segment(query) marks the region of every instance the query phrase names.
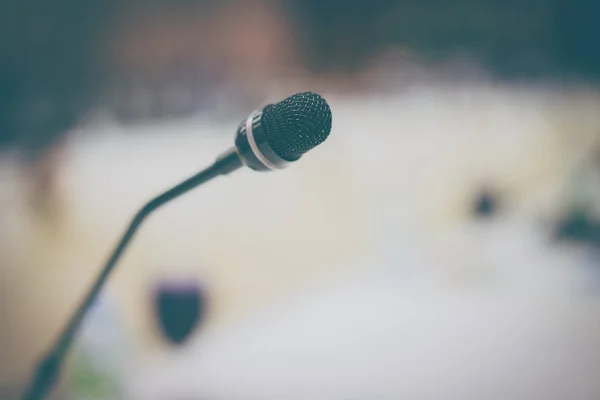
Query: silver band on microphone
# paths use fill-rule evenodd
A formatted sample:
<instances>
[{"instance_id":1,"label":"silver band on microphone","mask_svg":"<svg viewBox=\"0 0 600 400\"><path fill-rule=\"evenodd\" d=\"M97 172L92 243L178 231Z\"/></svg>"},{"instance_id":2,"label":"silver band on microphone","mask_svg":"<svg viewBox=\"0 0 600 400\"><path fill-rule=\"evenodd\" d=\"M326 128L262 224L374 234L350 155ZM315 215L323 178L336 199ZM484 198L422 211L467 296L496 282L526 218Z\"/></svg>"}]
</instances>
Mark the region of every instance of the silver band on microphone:
<instances>
[{"instance_id":1,"label":"silver band on microphone","mask_svg":"<svg viewBox=\"0 0 600 400\"><path fill-rule=\"evenodd\" d=\"M248 117L245 124L246 136L251 150L255 157L267 168L271 170L280 169L284 168L288 163L287 161L282 159L276 155L265 140L260 140L260 144L258 143L253 130L255 119L260 118L261 110L257 110ZM266 150L267 154L264 154Z\"/></svg>"},{"instance_id":2,"label":"silver band on microphone","mask_svg":"<svg viewBox=\"0 0 600 400\"><path fill-rule=\"evenodd\" d=\"M295 160L287 160L281 157L271 148L264 123L264 109L260 109L255 111L246 119L242 121L238 129L235 142L236 150L242 163L252 169L259 171L270 171L285 168L290 162Z\"/></svg>"}]
</instances>

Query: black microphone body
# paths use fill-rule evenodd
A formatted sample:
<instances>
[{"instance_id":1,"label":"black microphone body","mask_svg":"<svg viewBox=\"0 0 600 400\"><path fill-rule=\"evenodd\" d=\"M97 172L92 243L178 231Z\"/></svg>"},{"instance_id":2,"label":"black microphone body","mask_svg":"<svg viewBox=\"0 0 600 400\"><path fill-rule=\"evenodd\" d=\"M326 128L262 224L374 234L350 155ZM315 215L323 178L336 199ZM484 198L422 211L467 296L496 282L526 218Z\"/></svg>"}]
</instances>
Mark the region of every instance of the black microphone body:
<instances>
[{"instance_id":1,"label":"black microphone body","mask_svg":"<svg viewBox=\"0 0 600 400\"><path fill-rule=\"evenodd\" d=\"M159 207L217 176L229 174L245 165L254 170L265 171L283 168L290 162L298 160L302 154L324 141L331 131L331 112L325 100L316 94L307 92L294 95L278 103L254 112L239 125L235 141L235 147L225 152L209 167L175 186L151 200L137 212L94 283L60 335L56 343L38 365L30 383L23 396L23 400L42 400L49 394L59 375L61 366L86 314L93 304L114 268L143 221Z\"/></svg>"}]
</instances>

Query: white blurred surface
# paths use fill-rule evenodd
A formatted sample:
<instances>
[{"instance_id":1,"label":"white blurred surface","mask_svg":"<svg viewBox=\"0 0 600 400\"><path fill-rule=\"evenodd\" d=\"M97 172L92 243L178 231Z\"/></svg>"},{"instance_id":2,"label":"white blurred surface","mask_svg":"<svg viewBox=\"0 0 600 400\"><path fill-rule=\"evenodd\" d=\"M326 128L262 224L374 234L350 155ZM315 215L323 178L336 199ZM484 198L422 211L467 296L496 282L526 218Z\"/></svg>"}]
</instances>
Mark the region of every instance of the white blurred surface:
<instances>
[{"instance_id":1,"label":"white blurred surface","mask_svg":"<svg viewBox=\"0 0 600 400\"><path fill-rule=\"evenodd\" d=\"M547 222L564 206L563 190L576 165L592 150L600 124L598 96L593 93L495 87L415 87L397 96L348 98L324 93L333 109L334 127L330 140L281 173L263 174L245 170L213 182L162 208L146 222L106 289L121 313L136 351L130 372L133 399L161 399L176 394L219 399L452 398L463 399L552 398L591 399L598 395L600 321L592 256L586 250L551 244ZM135 211L151 197L212 162L231 142L238 120L225 123L193 120L126 129L108 121L98 121L72 140L61 168L59 214L53 222L44 222L28 214L17 185L3 179L4 224L4 270L8 310L2 317L8 326L0 344L11 367L3 370L3 380L20 380L63 323ZM150 312L150 290L164 276L186 277L205 283L211 297L210 317L191 345L176 352L169 351L159 337ZM476 193L487 185L502 193L501 213L487 221L472 221L469 211Z\"/></svg>"},{"instance_id":2,"label":"white blurred surface","mask_svg":"<svg viewBox=\"0 0 600 400\"><path fill-rule=\"evenodd\" d=\"M372 260L370 270L331 277L320 284L298 292L287 301L273 306L256 318L248 318L229 330L209 332L195 344L173 355L160 357L142 369L133 387L139 399L184 398L195 395L201 398L230 399L337 399L360 398L393 399L404 398L447 399L595 399L600 391L600 313L600 297L593 287L599 278L586 269L586 253L575 249L556 248L545 243L545 232L532 230L514 221L459 228L452 237L456 246L478 246L469 253L478 257L467 260L486 268L466 277L440 273L448 263L461 261L442 257L445 244L437 240L403 245L387 259Z\"/></svg>"}]
</instances>

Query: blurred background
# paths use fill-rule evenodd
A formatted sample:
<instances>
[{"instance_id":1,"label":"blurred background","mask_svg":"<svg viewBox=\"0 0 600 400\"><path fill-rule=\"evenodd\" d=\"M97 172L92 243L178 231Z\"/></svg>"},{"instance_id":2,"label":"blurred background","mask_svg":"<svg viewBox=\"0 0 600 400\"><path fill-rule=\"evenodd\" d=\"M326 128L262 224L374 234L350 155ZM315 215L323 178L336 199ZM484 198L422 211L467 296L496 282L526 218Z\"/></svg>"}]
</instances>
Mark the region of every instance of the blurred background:
<instances>
[{"instance_id":1,"label":"blurred background","mask_svg":"<svg viewBox=\"0 0 600 400\"><path fill-rule=\"evenodd\" d=\"M66 1L4 0L0 12L0 399L18 399L36 363L56 338L134 213L145 201L207 165L232 144L237 125L255 109L301 91L315 91L329 100L334 126L329 140L282 173L263 174L245 170L210 183L161 209L142 228L87 319L54 393L55 399L507 399L595 399L600 398L600 54L598 50L600 3L589 0L288 0Z\"/></svg>"}]
</instances>

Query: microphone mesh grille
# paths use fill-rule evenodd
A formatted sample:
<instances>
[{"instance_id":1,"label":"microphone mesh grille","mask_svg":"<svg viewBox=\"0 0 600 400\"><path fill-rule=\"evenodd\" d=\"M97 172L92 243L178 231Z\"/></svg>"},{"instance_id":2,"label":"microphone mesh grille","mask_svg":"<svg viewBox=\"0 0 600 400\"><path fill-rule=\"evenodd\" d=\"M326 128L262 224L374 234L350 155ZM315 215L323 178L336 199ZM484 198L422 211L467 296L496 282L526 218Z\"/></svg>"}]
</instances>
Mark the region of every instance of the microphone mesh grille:
<instances>
[{"instance_id":1,"label":"microphone mesh grille","mask_svg":"<svg viewBox=\"0 0 600 400\"><path fill-rule=\"evenodd\" d=\"M289 161L297 159L303 154L323 142L328 136L331 130L332 122L332 116L330 108L326 101L319 95L311 92L304 92L295 94L276 104L266 106L263 110L262 122L268 143L276 154Z\"/></svg>"}]
</instances>

